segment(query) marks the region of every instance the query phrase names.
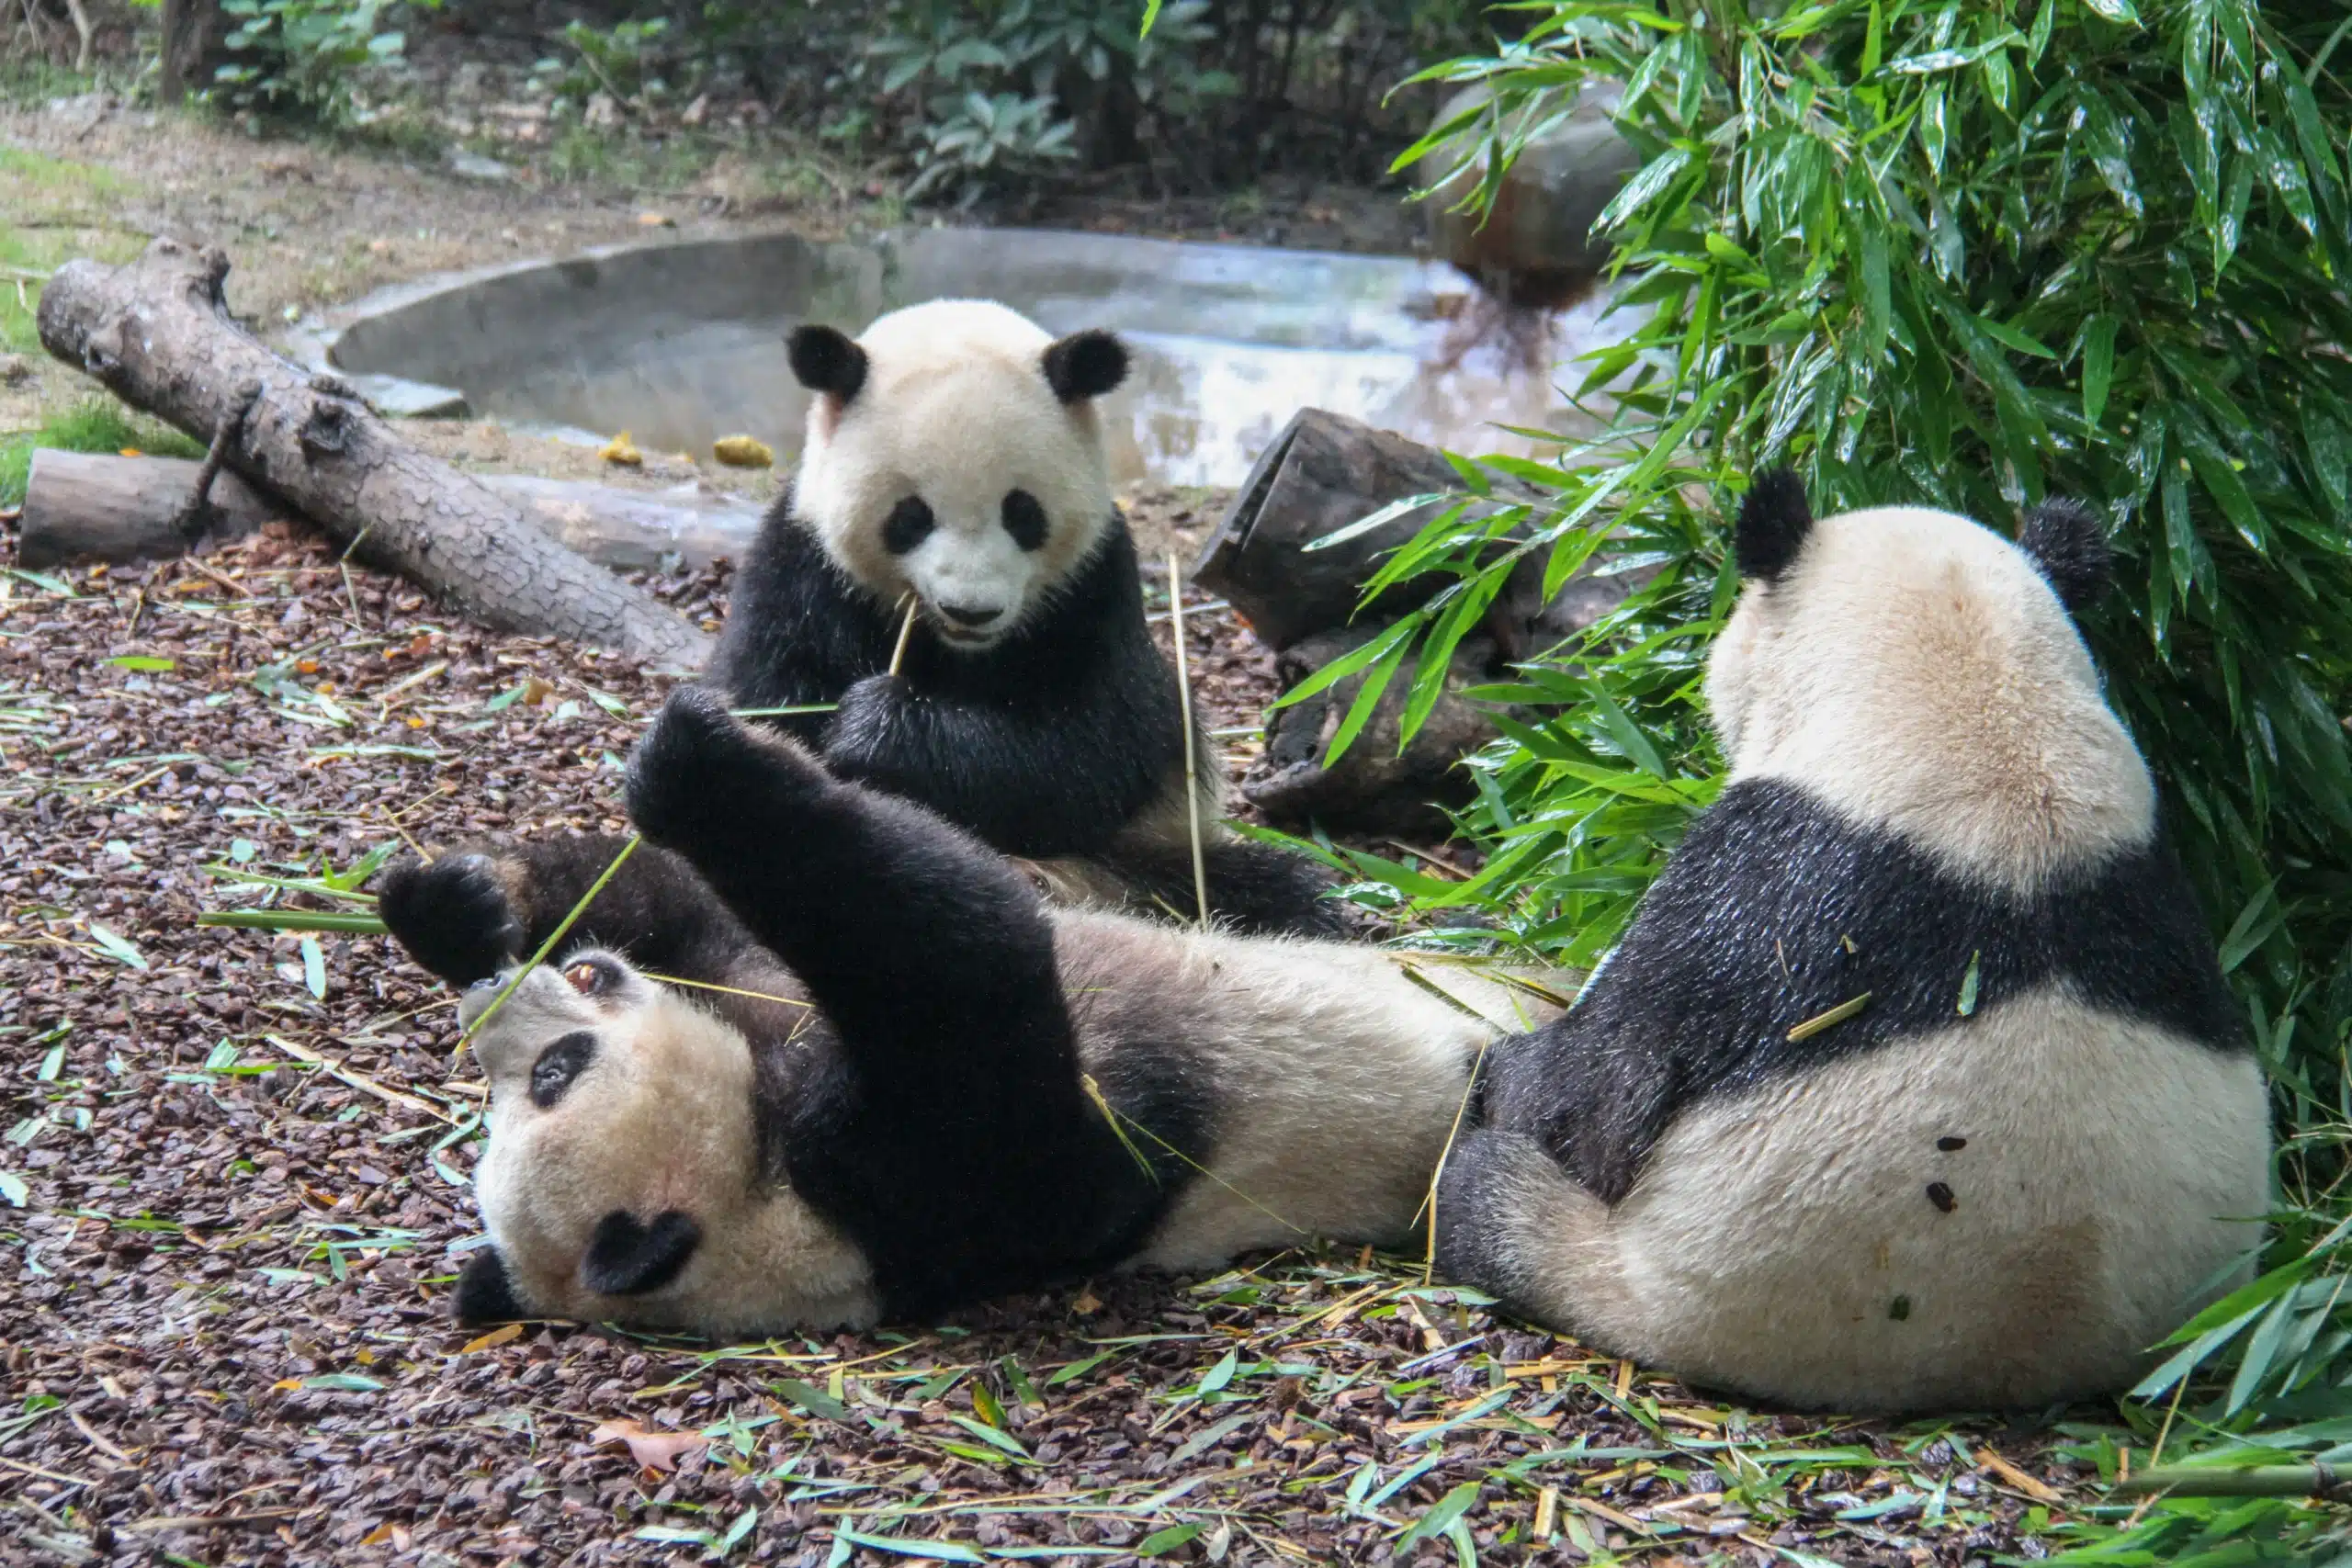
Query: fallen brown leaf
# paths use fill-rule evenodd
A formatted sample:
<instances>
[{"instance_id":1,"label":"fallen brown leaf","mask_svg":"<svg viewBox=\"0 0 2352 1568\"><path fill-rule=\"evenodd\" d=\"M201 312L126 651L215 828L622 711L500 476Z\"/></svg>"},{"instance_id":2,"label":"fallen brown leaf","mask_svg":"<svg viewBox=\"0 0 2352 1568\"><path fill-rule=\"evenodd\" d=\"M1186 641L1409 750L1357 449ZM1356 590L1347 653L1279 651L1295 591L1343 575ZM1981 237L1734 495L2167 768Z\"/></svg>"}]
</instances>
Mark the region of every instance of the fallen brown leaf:
<instances>
[{"instance_id":1,"label":"fallen brown leaf","mask_svg":"<svg viewBox=\"0 0 2352 1568\"><path fill-rule=\"evenodd\" d=\"M521 1335L524 1326L519 1323L510 1323L482 1335L466 1343L460 1349L460 1354L471 1354L509 1343Z\"/></svg>"},{"instance_id":2,"label":"fallen brown leaf","mask_svg":"<svg viewBox=\"0 0 2352 1568\"><path fill-rule=\"evenodd\" d=\"M707 1446L708 1439L698 1433L662 1431L646 1427L633 1418L620 1418L601 1423L591 1434L591 1444L600 1446L616 1441L626 1443L634 1460L644 1469L665 1472L675 1469L680 1459L687 1453Z\"/></svg>"},{"instance_id":3,"label":"fallen brown leaf","mask_svg":"<svg viewBox=\"0 0 2352 1568\"><path fill-rule=\"evenodd\" d=\"M2012 1463L1989 1449L1980 1450L1984 1468L2010 1485L2040 1502L2055 1503L2062 1500L2061 1494L2042 1481Z\"/></svg>"}]
</instances>

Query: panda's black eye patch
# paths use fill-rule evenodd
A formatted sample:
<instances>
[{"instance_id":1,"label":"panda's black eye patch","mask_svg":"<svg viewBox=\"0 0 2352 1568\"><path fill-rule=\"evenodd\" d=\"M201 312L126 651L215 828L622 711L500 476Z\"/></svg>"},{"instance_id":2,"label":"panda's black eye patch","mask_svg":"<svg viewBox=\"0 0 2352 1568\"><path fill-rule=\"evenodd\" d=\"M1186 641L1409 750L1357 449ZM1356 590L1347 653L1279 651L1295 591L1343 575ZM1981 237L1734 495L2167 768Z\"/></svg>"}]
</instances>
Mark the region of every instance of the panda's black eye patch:
<instances>
[{"instance_id":1,"label":"panda's black eye patch","mask_svg":"<svg viewBox=\"0 0 2352 1568\"><path fill-rule=\"evenodd\" d=\"M582 1031L564 1035L543 1050L533 1066L529 1093L534 1105L542 1110L552 1108L594 1058L598 1043L593 1032Z\"/></svg>"},{"instance_id":2,"label":"panda's black eye patch","mask_svg":"<svg viewBox=\"0 0 2352 1568\"><path fill-rule=\"evenodd\" d=\"M1048 529L1047 518L1042 505L1033 494L1022 489L1014 489L1006 494L1001 503L1001 515L1004 527L1019 547L1025 552L1033 552L1043 547Z\"/></svg>"},{"instance_id":3,"label":"panda's black eye patch","mask_svg":"<svg viewBox=\"0 0 2352 1568\"><path fill-rule=\"evenodd\" d=\"M918 547L933 530L936 523L932 509L919 497L910 495L899 502L884 523L881 537L885 547L891 555L905 555Z\"/></svg>"}]
</instances>

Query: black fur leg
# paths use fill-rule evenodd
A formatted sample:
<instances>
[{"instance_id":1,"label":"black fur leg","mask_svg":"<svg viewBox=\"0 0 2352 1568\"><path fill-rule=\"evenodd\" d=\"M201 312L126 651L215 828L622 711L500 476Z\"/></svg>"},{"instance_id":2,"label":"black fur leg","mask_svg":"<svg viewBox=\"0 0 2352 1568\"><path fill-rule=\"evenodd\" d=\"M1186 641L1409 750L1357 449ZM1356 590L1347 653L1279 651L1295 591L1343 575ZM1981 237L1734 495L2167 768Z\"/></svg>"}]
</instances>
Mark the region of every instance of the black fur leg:
<instances>
[{"instance_id":1,"label":"black fur leg","mask_svg":"<svg viewBox=\"0 0 2352 1568\"><path fill-rule=\"evenodd\" d=\"M721 695L702 686L681 686L673 691L633 753L627 769L625 797L631 821L650 842L673 849L693 863L700 847L742 841L763 826L782 828L783 818L768 824L741 813L756 805L813 796L830 786L822 768L794 742L758 735L730 715Z\"/></svg>"},{"instance_id":2,"label":"black fur leg","mask_svg":"<svg viewBox=\"0 0 2352 1568\"><path fill-rule=\"evenodd\" d=\"M463 987L492 976L524 956L525 931L491 856L479 852L444 856L428 865L414 856L403 856L386 870L379 886L379 910L392 936L416 963L449 983Z\"/></svg>"},{"instance_id":3,"label":"black fur leg","mask_svg":"<svg viewBox=\"0 0 2352 1568\"><path fill-rule=\"evenodd\" d=\"M454 1317L460 1325L470 1326L526 1319L530 1314L515 1296L502 1257L494 1246L484 1246L474 1252L462 1270L453 1298Z\"/></svg>"},{"instance_id":4,"label":"black fur leg","mask_svg":"<svg viewBox=\"0 0 2352 1568\"><path fill-rule=\"evenodd\" d=\"M454 985L473 985L537 951L619 858L627 840L609 835L568 834L549 839L486 844L424 865L411 856L389 868L379 887L379 908L392 934L418 963ZM651 845L639 845L568 929L564 950L605 947L646 968L691 979L723 980L733 963L752 946L748 936L687 863Z\"/></svg>"},{"instance_id":5,"label":"black fur leg","mask_svg":"<svg viewBox=\"0 0 2352 1568\"><path fill-rule=\"evenodd\" d=\"M639 829L690 861L749 931L807 984L854 1052L868 1043L930 1058L999 1009L990 1034L1036 1016L1046 1043L1067 1034L1053 964L1051 932L1034 892L1000 859L921 808L833 779L796 746L750 731L707 690L675 690L630 762L627 800Z\"/></svg>"},{"instance_id":6,"label":"black fur leg","mask_svg":"<svg viewBox=\"0 0 2352 1568\"><path fill-rule=\"evenodd\" d=\"M1529 1262L1519 1256L1510 1227L1517 1213L1515 1168L1524 1161L1549 1163L1547 1156L1521 1135L1480 1128L1463 1130L1448 1154L1435 1197L1435 1269L1444 1277L1495 1295L1507 1306L1518 1311L1529 1281Z\"/></svg>"},{"instance_id":7,"label":"black fur leg","mask_svg":"<svg viewBox=\"0 0 2352 1568\"><path fill-rule=\"evenodd\" d=\"M1224 930L1249 936L1287 935L1346 941L1359 933L1346 906L1329 896L1336 885L1312 861L1273 846L1247 841L1221 840L1204 845L1204 867L1213 923ZM1169 909L1188 919L1195 915L1198 897L1188 844L1117 846L1102 858L1130 889L1128 908L1137 914L1162 915Z\"/></svg>"},{"instance_id":8,"label":"black fur leg","mask_svg":"<svg viewBox=\"0 0 2352 1568\"><path fill-rule=\"evenodd\" d=\"M621 1295L648 1293L673 1281L690 1261L701 1240L700 1226L691 1216L677 1209L662 1212L649 1226L625 1211L615 1210L601 1220L582 1264L582 1280L586 1288L600 1294Z\"/></svg>"}]
</instances>

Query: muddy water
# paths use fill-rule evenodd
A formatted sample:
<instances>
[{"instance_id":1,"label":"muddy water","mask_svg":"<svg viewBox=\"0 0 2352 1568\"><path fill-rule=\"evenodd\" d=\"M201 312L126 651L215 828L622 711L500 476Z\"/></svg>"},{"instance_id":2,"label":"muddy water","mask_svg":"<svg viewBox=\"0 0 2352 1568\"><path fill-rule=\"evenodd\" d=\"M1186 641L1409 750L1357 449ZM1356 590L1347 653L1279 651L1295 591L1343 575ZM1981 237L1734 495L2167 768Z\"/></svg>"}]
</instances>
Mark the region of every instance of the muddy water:
<instances>
[{"instance_id":1,"label":"muddy water","mask_svg":"<svg viewBox=\"0 0 2352 1568\"><path fill-rule=\"evenodd\" d=\"M1214 487L1238 485L1259 452L1300 406L1317 406L1458 451L1529 453L1531 443L1497 426L1566 427L1570 422L1546 366L1605 343L1623 330L1591 302L1552 320L1499 332L1460 276L1435 263L1037 231L922 230L857 243L819 244L782 236L627 247L404 288L347 312L330 353L342 369L461 389L475 412L526 426L602 437L626 428L642 447L703 453L719 434L752 433L787 456L797 450L807 398L790 376L782 339L797 321L817 319L854 331L888 308L944 297L997 298L1058 333L1093 325L1118 330L1136 350L1136 371L1106 409L1118 477Z\"/></svg>"}]
</instances>

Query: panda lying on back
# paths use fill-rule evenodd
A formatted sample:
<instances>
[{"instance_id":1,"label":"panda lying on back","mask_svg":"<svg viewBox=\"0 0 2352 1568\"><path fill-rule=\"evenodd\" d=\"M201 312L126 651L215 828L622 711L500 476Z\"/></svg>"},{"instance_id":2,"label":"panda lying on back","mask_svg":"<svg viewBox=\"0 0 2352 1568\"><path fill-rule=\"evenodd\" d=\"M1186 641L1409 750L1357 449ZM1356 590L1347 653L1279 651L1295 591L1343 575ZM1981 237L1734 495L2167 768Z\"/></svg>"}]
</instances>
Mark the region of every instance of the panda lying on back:
<instances>
[{"instance_id":1,"label":"panda lying on back","mask_svg":"<svg viewBox=\"0 0 2352 1568\"><path fill-rule=\"evenodd\" d=\"M1442 1265L1537 1319L1694 1381L1781 1402L1863 1411L2036 1406L2121 1389L2145 1368L2145 1352L2252 1255L2267 1206L2269 1125L2263 1081L2184 877L2162 844L2149 773L2112 713L2069 614L2106 582L2107 547L2089 513L2064 502L2037 509L2017 547L1961 516L1888 507L1813 522L1792 475L1760 478L1737 520L1736 563L1748 586L1710 659L1706 694L1732 772L1645 899L1622 944L1566 1016L1496 1053L1484 1089L1486 1123L1450 1156L1437 1204Z\"/></svg>"},{"instance_id":2,"label":"panda lying on back","mask_svg":"<svg viewBox=\"0 0 2352 1568\"><path fill-rule=\"evenodd\" d=\"M1199 934L1103 911L1052 911L1002 861L919 807L832 778L792 741L754 736L703 690L673 693L629 768L628 809L647 839L583 914L574 952L528 974L475 1037L492 1088L493 1134L476 1181L492 1247L476 1255L458 1292L465 1319L556 1314L739 1334L917 1316L1125 1263L1194 1268L1313 1234L1382 1242L1408 1232L1484 1045L1514 1010L1502 988L1451 974L1449 1003L1369 947ZM382 916L413 958L469 990L462 1010L470 1024L490 1011L503 971L540 944L615 856L614 841L570 838L395 866L381 891Z\"/></svg>"},{"instance_id":3,"label":"panda lying on back","mask_svg":"<svg viewBox=\"0 0 2352 1568\"><path fill-rule=\"evenodd\" d=\"M775 717L775 726L818 749L833 773L924 804L1006 853L1032 861L1058 895L1137 909L1194 912L1179 689L1148 634L1134 544L1111 494L1096 401L1125 379L1127 352L1112 333L1091 330L1057 340L1001 304L945 299L886 314L854 341L831 328L806 324L789 341L795 375L815 393L797 477L773 510L739 576L711 677L742 708L840 704L835 714ZM1223 777L1204 735L1197 733L1208 891L1215 917L1239 931L1344 934L1345 916L1309 862L1225 834ZM888 673L909 592L921 611L899 676Z\"/></svg>"}]
</instances>

